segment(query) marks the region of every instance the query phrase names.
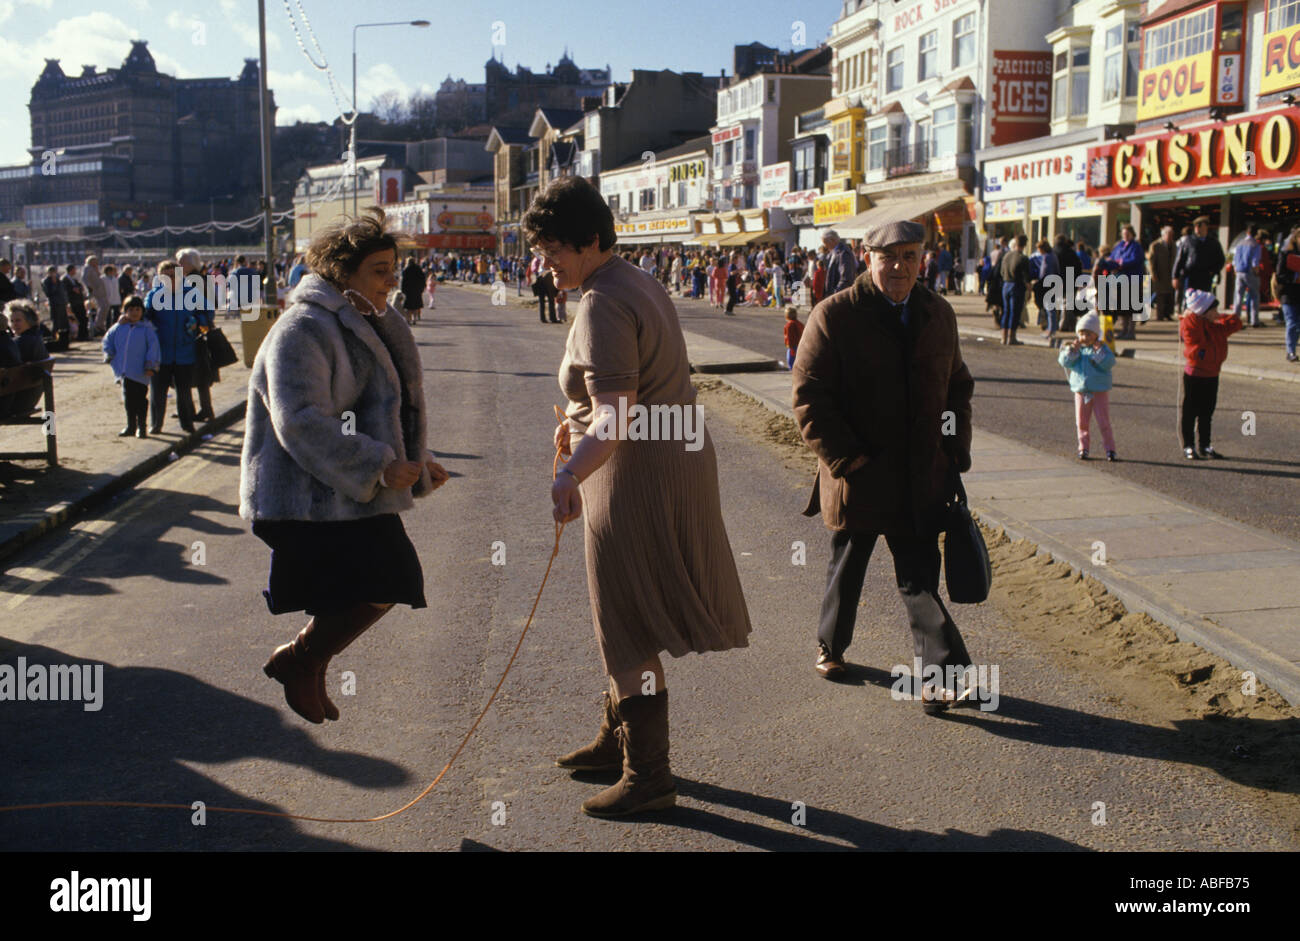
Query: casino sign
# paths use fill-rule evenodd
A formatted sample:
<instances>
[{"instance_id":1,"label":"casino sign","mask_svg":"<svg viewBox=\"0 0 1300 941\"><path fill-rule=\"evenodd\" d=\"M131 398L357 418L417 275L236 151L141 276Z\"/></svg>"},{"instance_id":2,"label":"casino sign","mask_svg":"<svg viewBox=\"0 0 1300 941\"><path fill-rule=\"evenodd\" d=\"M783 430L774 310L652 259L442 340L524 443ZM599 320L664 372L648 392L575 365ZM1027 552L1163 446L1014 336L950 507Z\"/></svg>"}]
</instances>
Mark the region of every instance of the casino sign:
<instances>
[{"instance_id":1,"label":"casino sign","mask_svg":"<svg viewBox=\"0 0 1300 941\"><path fill-rule=\"evenodd\" d=\"M1088 148L1086 194L1089 199L1120 197L1214 185L1253 183L1300 176L1300 116L1286 110L1269 112L1222 124L1212 124L1137 140L1115 141Z\"/></svg>"}]
</instances>

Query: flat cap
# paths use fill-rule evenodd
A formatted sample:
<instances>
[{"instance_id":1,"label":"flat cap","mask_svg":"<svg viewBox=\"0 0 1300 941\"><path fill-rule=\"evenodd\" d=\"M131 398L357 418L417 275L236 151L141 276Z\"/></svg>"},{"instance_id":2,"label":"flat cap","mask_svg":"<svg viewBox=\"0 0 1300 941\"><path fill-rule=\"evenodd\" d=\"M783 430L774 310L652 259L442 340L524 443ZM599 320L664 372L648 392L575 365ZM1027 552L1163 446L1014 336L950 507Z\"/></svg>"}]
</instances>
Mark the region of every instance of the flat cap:
<instances>
[{"instance_id":1,"label":"flat cap","mask_svg":"<svg viewBox=\"0 0 1300 941\"><path fill-rule=\"evenodd\" d=\"M882 249L899 243L923 243L925 239L925 229L923 225L910 221L897 221L880 224L866 233L865 243L869 249Z\"/></svg>"}]
</instances>

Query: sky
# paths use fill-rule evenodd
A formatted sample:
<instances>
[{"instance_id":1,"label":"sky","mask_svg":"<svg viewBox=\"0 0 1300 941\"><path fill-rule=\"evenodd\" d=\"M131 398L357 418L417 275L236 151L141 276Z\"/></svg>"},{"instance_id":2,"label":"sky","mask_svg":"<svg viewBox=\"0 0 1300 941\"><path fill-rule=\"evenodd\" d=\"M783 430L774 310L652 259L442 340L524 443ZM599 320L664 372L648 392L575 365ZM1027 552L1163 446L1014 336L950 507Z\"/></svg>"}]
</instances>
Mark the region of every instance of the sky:
<instances>
[{"instance_id":1,"label":"sky","mask_svg":"<svg viewBox=\"0 0 1300 941\"><path fill-rule=\"evenodd\" d=\"M824 40L841 7L839 0L747 0L742 4L720 0L646 2L642 0L458 0L369 0L364 4L326 0L266 0L270 84L278 107L277 124L331 119L350 107L352 27L359 22L430 20L428 29L405 26L369 28L357 32L358 104L365 111L376 96L390 90L406 96L418 90L434 91L447 76L482 83L484 62L495 53L512 71L518 63L539 72L558 61L566 47L579 68L612 67L615 81L627 80L632 68L731 73L732 46L756 41L790 50L796 33L812 46ZM65 74L80 75L82 65L119 68L134 39L146 39L160 71L183 77L238 77L245 58L258 56L257 0L0 0L0 85L8 92L0 98L0 166L27 162L30 142L29 93L48 58L58 58ZM313 35L338 83L338 101L325 76L301 51L288 11L293 10L303 43L315 54Z\"/></svg>"}]
</instances>

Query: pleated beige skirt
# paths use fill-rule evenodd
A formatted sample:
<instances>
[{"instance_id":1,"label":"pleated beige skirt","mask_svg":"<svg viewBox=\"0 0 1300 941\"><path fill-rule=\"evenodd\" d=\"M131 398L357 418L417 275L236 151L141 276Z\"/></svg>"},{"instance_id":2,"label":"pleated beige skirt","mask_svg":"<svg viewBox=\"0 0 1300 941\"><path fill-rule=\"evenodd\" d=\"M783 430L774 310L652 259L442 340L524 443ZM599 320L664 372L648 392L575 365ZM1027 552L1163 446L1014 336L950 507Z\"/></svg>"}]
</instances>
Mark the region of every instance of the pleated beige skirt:
<instances>
[{"instance_id":1,"label":"pleated beige skirt","mask_svg":"<svg viewBox=\"0 0 1300 941\"><path fill-rule=\"evenodd\" d=\"M621 441L610 460L582 484L587 574L595 630L607 674L625 671L664 651L673 656L746 647L751 625L720 507L716 454L706 428L703 447L692 453L682 441Z\"/></svg>"}]
</instances>

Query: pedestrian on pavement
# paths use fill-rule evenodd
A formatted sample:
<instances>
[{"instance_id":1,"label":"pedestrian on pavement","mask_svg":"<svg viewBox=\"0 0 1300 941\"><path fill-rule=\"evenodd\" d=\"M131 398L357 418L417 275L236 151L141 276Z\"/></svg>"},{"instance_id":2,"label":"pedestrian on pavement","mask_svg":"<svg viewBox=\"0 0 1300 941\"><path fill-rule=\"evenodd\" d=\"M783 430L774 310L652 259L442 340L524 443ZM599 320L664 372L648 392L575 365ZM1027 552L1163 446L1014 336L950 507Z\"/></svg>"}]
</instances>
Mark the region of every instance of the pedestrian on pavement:
<instances>
[{"instance_id":1,"label":"pedestrian on pavement","mask_svg":"<svg viewBox=\"0 0 1300 941\"><path fill-rule=\"evenodd\" d=\"M100 270L98 257L94 255L86 256L82 279L89 299L93 301L96 313L92 325L92 336L103 335L108 324L116 321L116 317L109 321L109 299L104 277Z\"/></svg>"},{"instance_id":2,"label":"pedestrian on pavement","mask_svg":"<svg viewBox=\"0 0 1300 941\"><path fill-rule=\"evenodd\" d=\"M986 311L992 311L995 322L1000 328L1002 319L1003 301L1001 270L1001 261L1007 250L1008 241L1005 236L996 241L989 257L990 270L986 285L987 292L986 303Z\"/></svg>"},{"instance_id":3,"label":"pedestrian on pavement","mask_svg":"<svg viewBox=\"0 0 1300 941\"><path fill-rule=\"evenodd\" d=\"M1089 312L1077 320L1076 339L1061 348L1057 361L1066 371L1070 388L1074 395L1079 460L1087 460L1089 456L1091 419L1095 416L1102 435L1107 461L1117 461L1116 445L1109 414L1109 392L1112 387L1112 372L1116 357L1113 351L1101 339L1101 318L1096 312Z\"/></svg>"},{"instance_id":4,"label":"pedestrian on pavement","mask_svg":"<svg viewBox=\"0 0 1300 941\"><path fill-rule=\"evenodd\" d=\"M425 608L423 571L398 515L449 478L427 449L423 367L409 324L386 300L398 283L398 238L387 229L383 212L373 207L358 218L338 222L315 237L307 252L308 273L290 295L291 302L259 348L250 377L246 429L241 461L240 514L272 551L268 588L263 592L272 615L304 611L312 618L292 642L275 649L263 672L284 685L288 706L315 724L340 717L326 690L328 662L398 604Z\"/></svg>"},{"instance_id":5,"label":"pedestrian on pavement","mask_svg":"<svg viewBox=\"0 0 1300 941\"><path fill-rule=\"evenodd\" d=\"M11 272L11 262L6 258L0 258L0 307L20 297L10 276Z\"/></svg>"},{"instance_id":6,"label":"pedestrian on pavement","mask_svg":"<svg viewBox=\"0 0 1300 941\"><path fill-rule=\"evenodd\" d=\"M1225 262L1224 251L1217 238L1210 236L1210 217L1202 215L1196 218L1193 225L1193 235L1182 245L1176 258L1173 276L1175 287L1194 288L1200 291L1213 292L1215 279L1221 275Z\"/></svg>"},{"instance_id":7,"label":"pedestrian on pavement","mask_svg":"<svg viewBox=\"0 0 1300 941\"><path fill-rule=\"evenodd\" d=\"M1277 255L1277 247L1274 243L1272 235L1267 229L1260 229L1257 234L1256 239L1260 247L1260 270L1259 274L1260 282L1259 303L1262 315L1262 309L1275 303L1280 304L1280 300L1272 290L1272 276L1275 270ZM1273 322L1279 325L1283 323L1283 317L1280 308L1273 313Z\"/></svg>"},{"instance_id":8,"label":"pedestrian on pavement","mask_svg":"<svg viewBox=\"0 0 1300 941\"><path fill-rule=\"evenodd\" d=\"M870 269L847 290L815 307L806 325L793 367L793 406L804 439L819 460L818 474L805 515L820 513L832 536L832 553L818 632L820 652L815 668L826 679L845 677L844 655L852 639L862 585L874 545L882 534L892 554L899 590L908 614L915 652L927 677L937 668L945 677L972 666L962 636L938 595L940 559L937 543L946 504L955 491L958 473L970 469L972 378L961 356L955 313L947 301L916 282L925 228L911 221L879 225L868 234ZM921 690L927 714L941 711L957 699L954 689L929 683Z\"/></svg>"},{"instance_id":9,"label":"pedestrian on pavement","mask_svg":"<svg viewBox=\"0 0 1300 941\"><path fill-rule=\"evenodd\" d=\"M1244 308L1247 315L1246 321L1252 329L1261 327L1259 304L1260 292L1261 249L1255 237L1257 227L1250 224L1233 250L1233 270L1235 277L1235 301L1232 313L1239 315Z\"/></svg>"},{"instance_id":10,"label":"pedestrian on pavement","mask_svg":"<svg viewBox=\"0 0 1300 941\"><path fill-rule=\"evenodd\" d=\"M826 280L823 296L828 297L849 287L857 277L858 262L848 245L842 241L835 229L828 229L822 233L822 246L827 253Z\"/></svg>"},{"instance_id":11,"label":"pedestrian on pavement","mask_svg":"<svg viewBox=\"0 0 1300 941\"><path fill-rule=\"evenodd\" d=\"M74 264L68 264L65 269L65 273L61 280L68 302L68 306L77 326L77 339L82 342L91 338L89 322L87 316L85 287L78 275L78 267Z\"/></svg>"},{"instance_id":12,"label":"pedestrian on pavement","mask_svg":"<svg viewBox=\"0 0 1300 941\"><path fill-rule=\"evenodd\" d=\"M734 308L740 300L742 283L741 278L741 269L735 260L740 256L733 254L733 262L728 268L726 284L727 299L724 314L734 316Z\"/></svg>"},{"instance_id":13,"label":"pedestrian on pavement","mask_svg":"<svg viewBox=\"0 0 1300 941\"><path fill-rule=\"evenodd\" d=\"M729 270L727 256L713 256L709 269L710 300L711 306L717 309L723 309L726 303L727 285Z\"/></svg>"},{"instance_id":14,"label":"pedestrian on pavement","mask_svg":"<svg viewBox=\"0 0 1300 941\"><path fill-rule=\"evenodd\" d=\"M1286 360L1293 363L1297 361L1297 343L1300 339L1300 225L1293 229L1281 247L1272 280L1276 286L1275 292L1280 301L1286 328L1285 334Z\"/></svg>"},{"instance_id":15,"label":"pedestrian on pavement","mask_svg":"<svg viewBox=\"0 0 1300 941\"><path fill-rule=\"evenodd\" d=\"M1043 335L1050 339L1054 337L1059 327L1061 302L1064 294L1058 257L1049 241L1045 239L1039 243L1038 250L1039 258L1035 291L1036 302L1044 314L1044 326Z\"/></svg>"},{"instance_id":16,"label":"pedestrian on pavement","mask_svg":"<svg viewBox=\"0 0 1300 941\"><path fill-rule=\"evenodd\" d=\"M547 314L549 306L549 323L557 323L555 301L558 294L554 278L550 271L543 269L534 283L534 292L538 299L540 320L543 324L548 323Z\"/></svg>"},{"instance_id":17,"label":"pedestrian on pavement","mask_svg":"<svg viewBox=\"0 0 1300 941\"><path fill-rule=\"evenodd\" d=\"M118 433L119 438L134 435L142 439L147 437L147 400L150 381L160 367L160 348L156 329L152 323L143 319L144 305L142 298L133 295L128 297L122 311L123 323L115 319L103 338L102 347L106 363L111 364L116 381L122 386L122 396L127 418L127 425Z\"/></svg>"},{"instance_id":18,"label":"pedestrian on pavement","mask_svg":"<svg viewBox=\"0 0 1300 941\"><path fill-rule=\"evenodd\" d=\"M404 297L403 306L403 312L408 325L412 325L420 320L420 315L423 304L423 295L426 284L426 278L414 255L410 255L402 272L400 289Z\"/></svg>"},{"instance_id":19,"label":"pedestrian on pavement","mask_svg":"<svg viewBox=\"0 0 1300 941\"><path fill-rule=\"evenodd\" d=\"M721 511L715 450L699 413L679 321L666 290L612 253L616 238L613 215L597 188L577 175L556 180L537 196L520 223L529 243L544 253L561 289L583 290L558 375L567 402L566 419L557 426L554 442L564 460L552 487L555 520L563 524L585 514L585 552L594 624L610 691L604 703L604 720L595 742L556 761L571 770L623 770L620 781L582 804L584 813L608 818L672 806L677 792L669 765L668 698L661 656L747 647L750 621ZM607 433L611 416L643 407L681 409L683 433L621 440ZM687 420L699 434L684 442Z\"/></svg>"},{"instance_id":20,"label":"pedestrian on pavement","mask_svg":"<svg viewBox=\"0 0 1300 941\"><path fill-rule=\"evenodd\" d=\"M14 268L14 276L12 280L12 284L15 294L15 299L29 299L31 296L31 286L27 280L28 276L26 267L20 265Z\"/></svg>"},{"instance_id":21,"label":"pedestrian on pavement","mask_svg":"<svg viewBox=\"0 0 1300 941\"><path fill-rule=\"evenodd\" d=\"M112 264L104 264L103 269L103 280L108 306L108 315L105 322L110 325L116 323L122 310L123 295L121 295L116 266Z\"/></svg>"},{"instance_id":22,"label":"pedestrian on pavement","mask_svg":"<svg viewBox=\"0 0 1300 941\"><path fill-rule=\"evenodd\" d=\"M1212 420L1216 405L1221 367L1228 354L1228 337L1243 328L1242 321L1235 313L1225 318L1221 316L1217 298L1211 293L1192 288L1187 291L1184 314L1180 321L1180 332L1186 364L1184 368L1180 426L1185 458L1189 460L1225 457L1212 447ZM1199 441L1199 454L1192 446Z\"/></svg>"},{"instance_id":23,"label":"pedestrian on pavement","mask_svg":"<svg viewBox=\"0 0 1300 941\"><path fill-rule=\"evenodd\" d=\"M937 269L937 279L934 283L935 292L945 295L948 293L949 285L954 266L953 255L946 241L941 243L936 257Z\"/></svg>"},{"instance_id":24,"label":"pedestrian on pavement","mask_svg":"<svg viewBox=\"0 0 1300 941\"><path fill-rule=\"evenodd\" d=\"M42 291L46 298L50 311L52 331L51 350L64 351L70 347L71 327L68 315L68 307L69 301L65 286L55 267L47 267L45 278L41 282Z\"/></svg>"},{"instance_id":25,"label":"pedestrian on pavement","mask_svg":"<svg viewBox=\"0 0 1300 941\"><path fill-rule=\"evenodd\" d=\"M798 318L798 310L793 306L787 306L785 310L786 322L783 329L783 339L787 350L785 362L787 368L792 369L796 357L798 345L804 329Z\"/></svg>"},{"instance_id":26,"label":"pedestrian on pavement","mask_svg":"<svg viewBox=\"0 0 1300 941\"><path fill-rule=\"evenodd\" d=\"M213 367L203 335L215 326L215 311L208 303L207 298L209 294L204 273L205 268L201 255L196 248L186 247L176 251L175 260L183 279L194 277L202 279L203 285L201 306L191 311L197 319L197 332L192 376L199 403L195 421L206 422L215 420L215 413L211 399L211 385L220 381L219 369ZM260 291L263 274L259 273L255 277ZM264 263L259 263L259 267L264 273Z\"/></svg>"},{"instance_id":27,"label":"pedestrian on pavement","mask_svg":"<svg viewBox=\"0 0 1300 941\"><path fill-rule=\"evenodd\" d=\"M155 284L145 298L146 317L154 323L160 346L160 367L151 379L150 434L161 434L165 415L168 389L174 385L178 419L182 430L188 433L196 429L192 391L197 354L196 343L200 326L211 324L208 313L202 309L191 311L185 309L184 296L185 287L180 265L169 259L159 265Z\"/></svg>"},{"instance_id":28,"label":"pedestrian on pavement","mask_svg":"<svg viewBox=\"0 0 1300 941\"><path fill-rule=\"evenodd\" d=\"M1116 266L1115 273L1126 280L1119 282L1124 288L1117 293L1118 306L1115 312L1116 322L1116 337L1122 339L1135 339L1135 320L1145 310L1142 286L1146 270L1145 254L1136 236L1136 229L1128 223L1121 229L1121 240L1116 243L1110 254Z\"/></svg>"},{"instance_id":29,"label":"pedestrian on pavement","mask_svg":"<svg viewBox=\"0 0 1300 941\"><path fill-rule=\"evenodd\" d=\"M1173 226L1165 225L1161 230L1161 237L1152 242L1148 252L1151 280L1151 291L1158 321L1172 321L1174 305L1173 268L1177 251Z\"/></svg>"},{"instance_id":30,"label":"pedestrian on pavement","mask_svg":"<svg viewBox=\"0 0 1300 941\"><path fill-rule=\"evenodd\" d=\"M1002 287L1002 314L1000 324L1002 331L1001 344L1006 345L1023 345L1015 335L1021 324L1028 286L1032 276L1028 259L1024 253L1029 238L1022 234L1016 237L1014 248L1002 255L999 266L999 276Z\"/></svg>"},{"instance_id":31,"label":"pedestrian on pavement","mask_svg":"<svg viewBox=\"0 0 1300 941\"><path fill-rule=\"evenodd\" d=\"M1174 317L1181 317L1183 310L1184 296L1187 285L1178 281L1171 273L1172 282L1174 286ZM1194 236L1194 229L1192 225L1184 225L1180 233L1175 250L1175 269L1178 259L1186 247L1191 241Z\"/></svg>"}]
</instances>

